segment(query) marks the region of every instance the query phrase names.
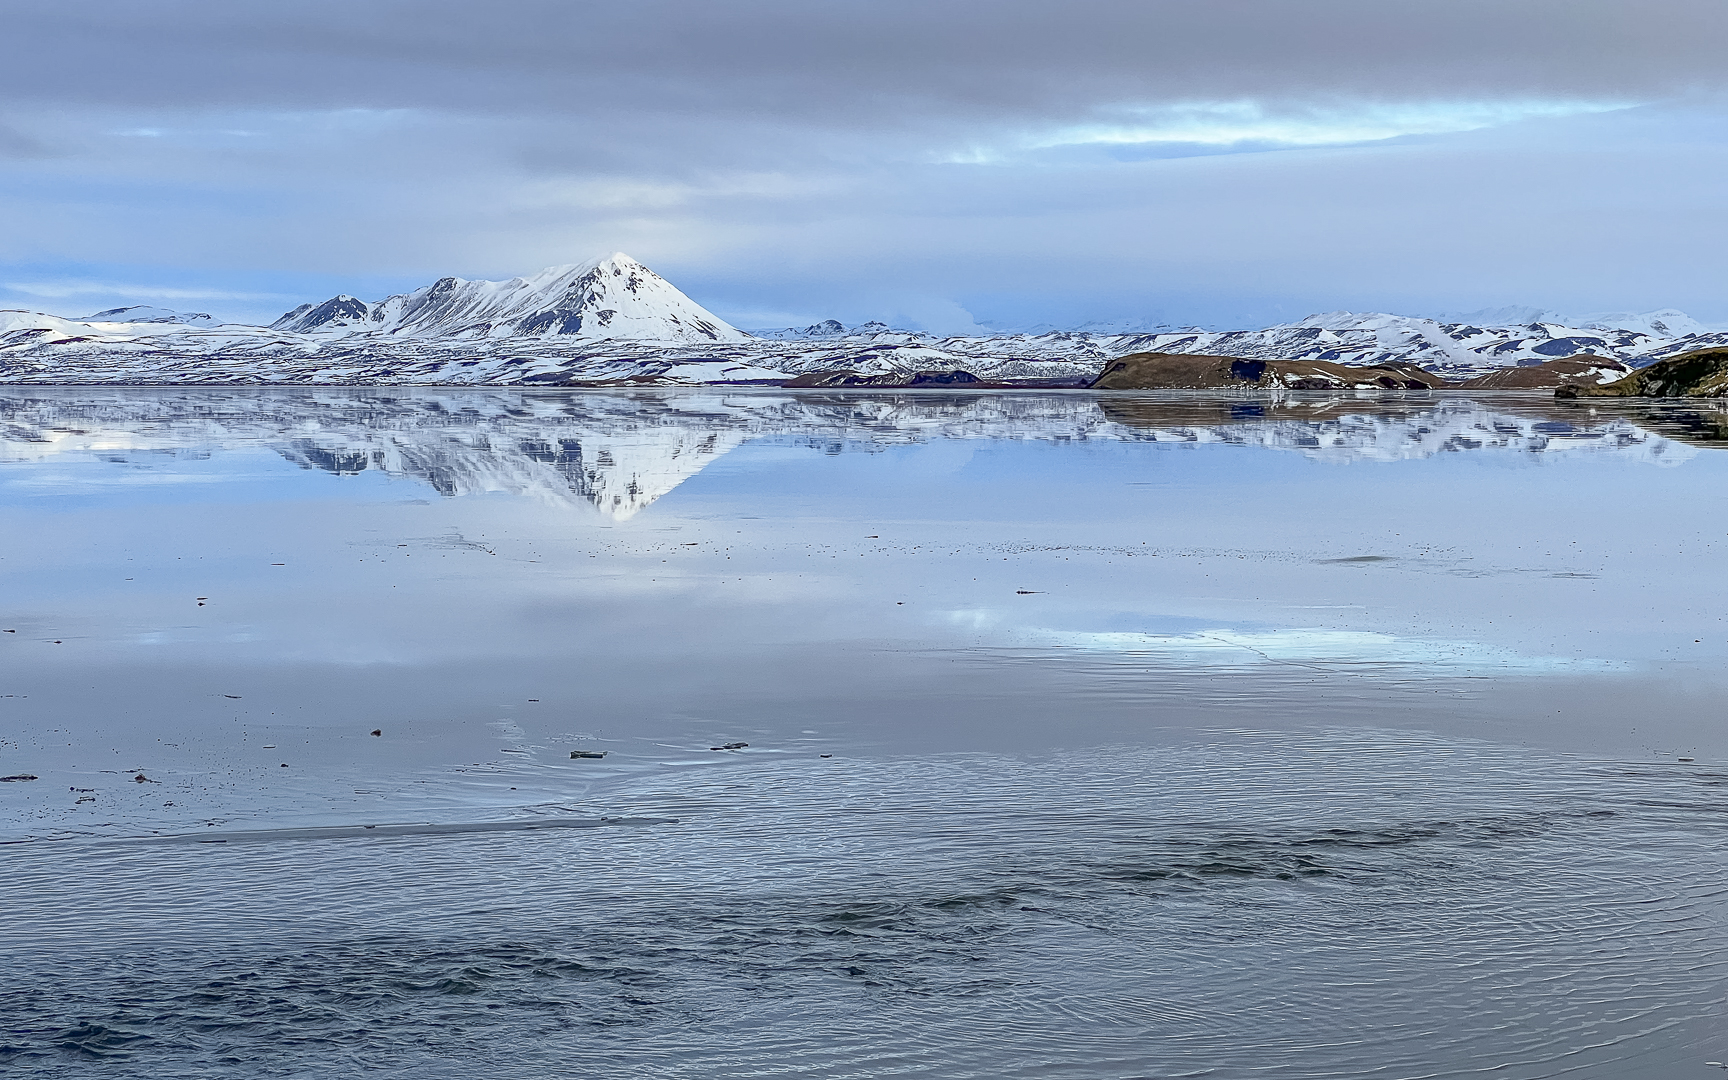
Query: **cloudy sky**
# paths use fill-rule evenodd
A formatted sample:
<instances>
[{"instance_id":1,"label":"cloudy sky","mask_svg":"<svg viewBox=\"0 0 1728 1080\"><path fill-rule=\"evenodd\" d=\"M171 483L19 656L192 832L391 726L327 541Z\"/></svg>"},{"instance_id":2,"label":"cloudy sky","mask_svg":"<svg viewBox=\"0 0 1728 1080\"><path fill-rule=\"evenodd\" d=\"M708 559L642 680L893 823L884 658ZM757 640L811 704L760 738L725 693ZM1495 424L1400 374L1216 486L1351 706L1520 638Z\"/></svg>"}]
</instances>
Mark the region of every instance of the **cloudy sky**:
<instances>
[{"instance_id":1,"label":"cloudy sky","mask_svg":"<svg viewBox=\"0 0 1728 1080\"><path fill-rule=\"evenodd\" d=\"M254 321L340 291L371 299L443 276L506 277L623 249L745 328L877 318L939 330L1129 318L1253 327L1334 308L1436 314L1520 303L1571 313L1678 307L1706 321L1728 322L1722 254L1728 247L1728 5L1718 0L869 0L713 0L235 3L230 0L9 0L0 88L0 305L78 315L118 303L148 303Z\"/></svg>"}]
</instances>

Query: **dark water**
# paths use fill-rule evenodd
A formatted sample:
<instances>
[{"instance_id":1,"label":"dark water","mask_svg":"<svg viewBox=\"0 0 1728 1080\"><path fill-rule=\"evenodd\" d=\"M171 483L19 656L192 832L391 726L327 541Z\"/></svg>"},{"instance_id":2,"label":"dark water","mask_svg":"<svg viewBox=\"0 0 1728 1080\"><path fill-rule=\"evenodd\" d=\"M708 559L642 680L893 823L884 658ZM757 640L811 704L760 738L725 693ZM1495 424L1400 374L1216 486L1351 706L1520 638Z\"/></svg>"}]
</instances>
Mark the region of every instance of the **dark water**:
<instances>
[{"instance_id":1,"label":"dark water","mask_svg":"<svg viewBox=\"0 0 1728 1080\"><path fill-rule=\"evenodd\" d=\"M1728 973L1722 701L1724 469L1696 417L1561 409L1532 397L1255 402L1049 394L961 396L141 391L0 394L6 590L0 773L39 777L0 784L0 1066L15 1076L1656 1077L1717 1075Z\"/></svg>"}]
</instances>

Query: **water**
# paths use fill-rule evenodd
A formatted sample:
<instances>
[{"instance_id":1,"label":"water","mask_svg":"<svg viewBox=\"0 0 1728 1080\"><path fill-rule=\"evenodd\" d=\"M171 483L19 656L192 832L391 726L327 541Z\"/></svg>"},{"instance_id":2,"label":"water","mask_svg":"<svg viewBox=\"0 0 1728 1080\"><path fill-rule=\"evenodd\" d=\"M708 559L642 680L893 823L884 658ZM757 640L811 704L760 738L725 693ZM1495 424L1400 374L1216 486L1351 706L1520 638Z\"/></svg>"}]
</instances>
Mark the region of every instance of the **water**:
<instances>
[{"instance_id":1,"label":"water","mask_svg":"<svg viewBox=\"0 0 1728 1080\"><path fill-rule=\"evenodd\" d=\"M1140 395L7 390L0 397L5 592L0 773L39 777L0 784L1 1061L17 1076L737 1076L1144 1077L1709 1076L1724 1057L1725 926L1722 550L1728 531L1714 414L1695 408L1576 408L1518 395L1257 401Z\"/></svg>"}]
</instances>

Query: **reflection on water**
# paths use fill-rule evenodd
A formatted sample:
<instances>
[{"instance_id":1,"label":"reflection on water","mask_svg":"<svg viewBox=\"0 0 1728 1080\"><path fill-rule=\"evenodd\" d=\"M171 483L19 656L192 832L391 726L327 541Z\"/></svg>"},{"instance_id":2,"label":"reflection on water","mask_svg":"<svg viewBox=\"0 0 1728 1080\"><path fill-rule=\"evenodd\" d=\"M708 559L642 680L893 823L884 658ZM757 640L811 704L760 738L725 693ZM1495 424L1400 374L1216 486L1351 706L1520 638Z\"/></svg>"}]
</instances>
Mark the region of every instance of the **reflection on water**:
<instances>
[{"instance_id":1,"label":"reflection on water","mask_svg":"<svg viewBox=\"0 0 1728 1080\"><path fill-rule=\"evenodd\" d=\"M1293 451L1325 461L1392 460L1485 449L1536 453L1585 449L1660 463L1682 461L1692 452L1672 440L1720 442L1720 415L1707 406L1595 408L1528 395L1485 395L1469 398L1436 394L1387 399L1326 397L1220 400L1174 395L856 393L849 395L694 391L670 393L598 394L505 391L357 390L352 392L213 390L203 392L33 391L10 388L0 395L0 461L26 461L73 453L114 455L209 445L265 445L302 466L347 476L369 470L420 478L445 496L497 492L590 503L608 516L627 519L747 439L788 436L817 446L937 438L1221 442Z\"/></svg>"},{"instance_id":2,"label":"reflection on water","mask_svg":"<svg viewBox=\"0 0 1728 1080\"><path fill-rule=\"evenodd\" d=\"M1698 1076L1724 1055L1724 735L1714 710L1728 665L1725 472L1710 405L1557 403L1537 395L1233 398L1188 394L421 390L0 390L0 776L1 827L1 1065L21 1076L935 1076Z\"/></svg>"}]
</instances>

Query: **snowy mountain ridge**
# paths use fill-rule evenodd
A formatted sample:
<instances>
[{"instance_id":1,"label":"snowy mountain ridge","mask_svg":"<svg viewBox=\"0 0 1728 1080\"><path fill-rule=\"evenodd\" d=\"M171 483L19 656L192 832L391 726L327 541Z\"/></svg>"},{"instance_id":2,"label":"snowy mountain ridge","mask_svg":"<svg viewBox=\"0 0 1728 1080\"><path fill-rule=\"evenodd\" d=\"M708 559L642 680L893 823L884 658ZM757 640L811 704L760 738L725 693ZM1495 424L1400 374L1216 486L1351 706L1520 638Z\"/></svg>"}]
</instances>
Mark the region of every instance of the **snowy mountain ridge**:
<instances>
[{"instance_id":1,"label":"snowy mountain ridge","mask_svg":"<svg viewBox=\"0 0 1728 1080\"><path fill-rule=\"evenodd\" d=\"M79 321L91 322L136 323L164 323L203 326L218 325L217 321L208 313L186 313L145 305L134 305L103 310L86 317Z\"/></svg>"},{"instance_id":2,"label":"snowy mountain ridge","mask_svg":"<svg viewBox=\"0 0 1728 1080\"><path fill-rule=\"evenodd\" d=\"M747 336L695 303L653 271L621 252L589 262L550 267L529 276L502 281L470 281L450 276L410 293L394 295L372 304L342 294L315 305L302 305L270 324L270 329L329 337L368 334L437 339L521 337L544 338L579 338L692 343L747 341Z\"/></svg>"},{"instance_id":3,"label":"snowy mountain ridge","mask_svg":"<svg viewBox=\"0 0 1728 1080\"><path fill-rule=\"evenodd\" d=\"M1602 312L1573 316L1528 306L1510 306L1500 308L1442 315L1435 320L1444 323L1461 323L1489 327L1512 327L1536 324L1548 324L1595 330L1630 330L1658 337L1683 337L1688 335L1712 333L1721 328L1708 326L1677 309L1669 308L1639 313L1629 312Z\"/></svg>"},{"instance_id":4,"label":"snowy mountain ridge","mask_svg":"<svg viewBox=\"0 0 1728 1080\"><path fill-rule=\"evenodd\" d=\"M974 336L940 336L874 322L848 327L833 319L805 327L748 334L725 323L628 255L616 253L585 263L554 267L506 281L469 281L453 277L372 303L344 294L288 312L268 327L216 323L208 317L142 307L108 309L82 321L30 311L0 311L0 382L41 384L144 383L555 385L779 384L805 374L841 372L891 380L926 373L964 372L988 382L1084 386L1115 358L1134 352L1203 354L1256 359L1325 361L1358 367L1404 361L1454 380L1563 357L1595 355L1638 366L1695 349L1728 344L1728 332L1709 331L1678 310L1600 316L1586 327L1553 321L1531 308L1506 308L1480 313L1485 319L1453 321L1371 312L1332 311L1258 330L1102 327Z\"/></svg>"}]
</instances>

